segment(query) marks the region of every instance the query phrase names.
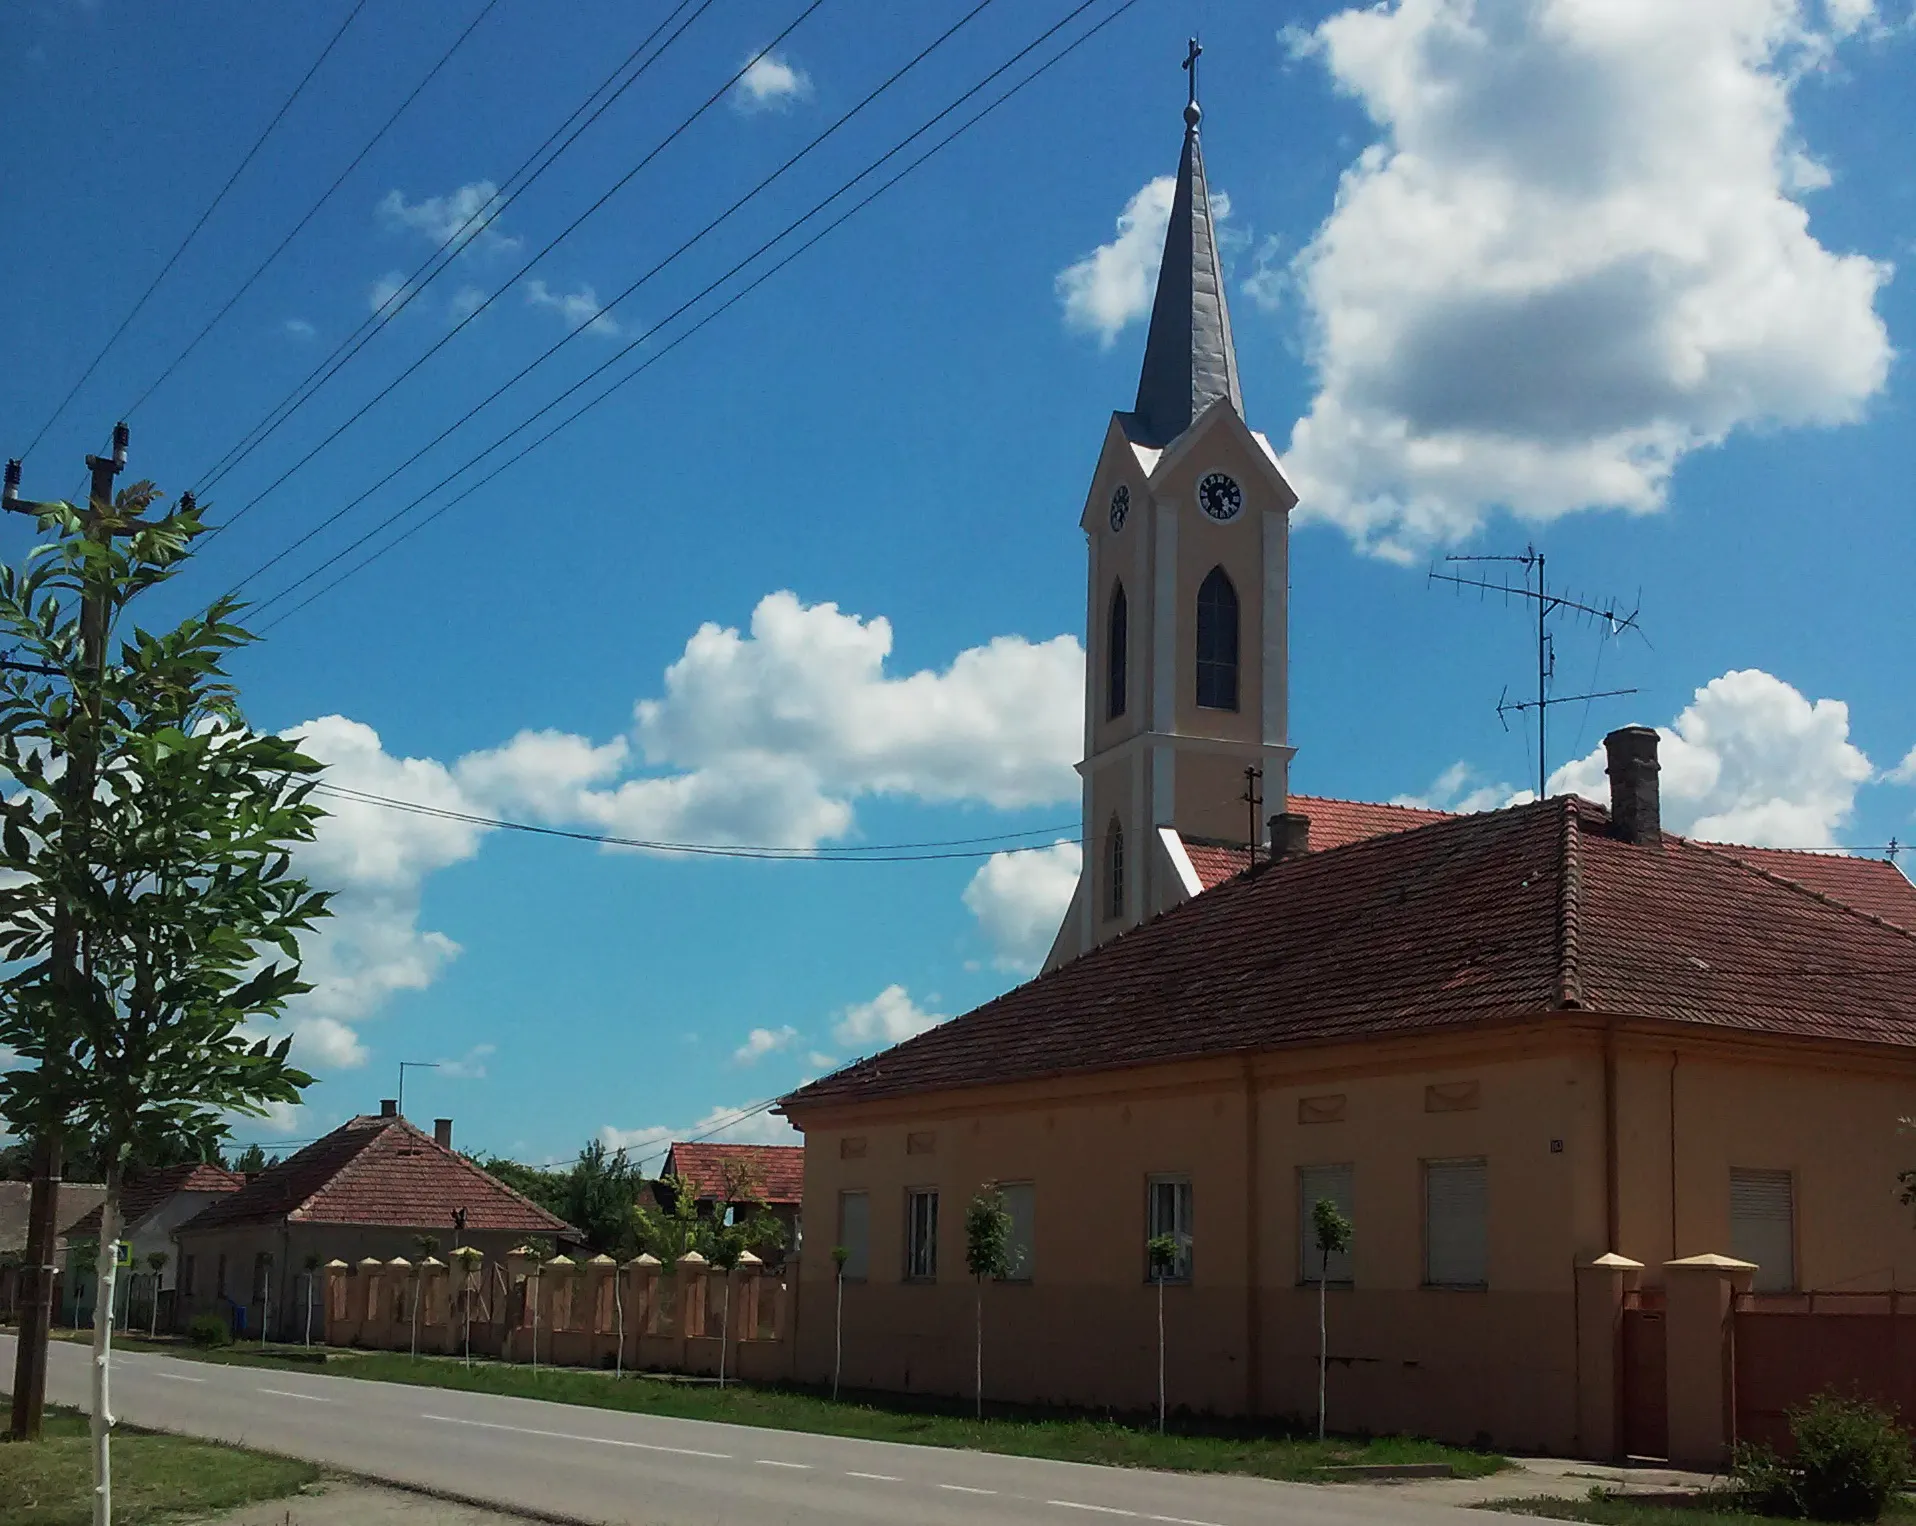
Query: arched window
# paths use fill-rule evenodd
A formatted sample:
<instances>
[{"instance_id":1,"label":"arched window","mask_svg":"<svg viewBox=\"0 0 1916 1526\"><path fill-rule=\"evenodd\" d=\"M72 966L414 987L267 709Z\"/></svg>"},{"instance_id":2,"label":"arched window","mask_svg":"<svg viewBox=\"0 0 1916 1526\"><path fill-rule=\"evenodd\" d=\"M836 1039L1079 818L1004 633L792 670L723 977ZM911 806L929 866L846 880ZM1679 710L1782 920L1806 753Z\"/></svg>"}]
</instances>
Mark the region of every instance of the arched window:
<instances>
[{"instance_id":1,"label":"arched window","mask_svg":"<svg viewBox=\"0 0 1916 1526\"><path fill-rule=\"evenodd\" d=\"M1213 568L1200 587L1197 605L1196 675L1196 703L1202 708L1238 710L1239 628L1239 601L1232 583L1221 566Z\"/></svg>"},{"instance_id":2,"label":"arched window","mask_svg":"<svg viewBox=\"0 0 1916 1526\"><path fill-rule=\"evenodd\" d=\"M1107 719L1115 719L1124 715L1126 709L1128 612L1125 592L1121 581L1115 584L1109 607L1107 638Z\"/></svg>"},{"instance_id":3,"label":"arched window","mask_svg":"<svg viewBox=\"0 0 1916 1526\"><path fill-rule=\"evenodd\" d=\"M1124 914L1124 836L1120 822L1114 816L1108 828L1105 848L1106 870L1108 879L1107 914L1110 919L1121 919Z\"/></svg>"}]
</instances>

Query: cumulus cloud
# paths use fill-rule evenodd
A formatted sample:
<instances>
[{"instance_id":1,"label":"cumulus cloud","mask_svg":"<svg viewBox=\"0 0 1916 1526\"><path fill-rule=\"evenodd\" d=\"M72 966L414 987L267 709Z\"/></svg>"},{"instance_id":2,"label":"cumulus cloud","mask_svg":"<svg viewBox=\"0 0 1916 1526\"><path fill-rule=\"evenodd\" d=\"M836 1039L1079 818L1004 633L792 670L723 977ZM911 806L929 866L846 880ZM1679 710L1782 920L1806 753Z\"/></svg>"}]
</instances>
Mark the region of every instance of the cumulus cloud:
<instances>
[{"instance_id":1,"label":"cumulus cloud","mask_svg":"<svg viewBox=\"0 0 1916 1526\"><path fill-rule=\"evenodd\" d=\"M1464 814L1493 810L1512 804L1534 799L1534 791L1517 791L1507 784L1490 780L1467 762L1460 761L1445 769L1423 792L1394 796L1392 804Z\"/></svg>"},{"instance_id":2,"label":"cumulus cloud","mask_svg":"<svg viewBox=\"0 0 1916 1526\"><path fill-rule=\"evenodd\" d=\"M1149 314L1175 189L1174 176L1155 177L1132 196L1117 220L1117 236L1056 275L1055 286L1068 328L1097 335L1107 348L1125 326Z\"/></svg>"},{"instance_id":3,"label":"cumulus cloud","mask_svg":"<svg viewBox=\"0 0 1916 1526\"><path fill-rule=\"evenodd\" d=\"M777 1029L757 1028L751 1030L745 1042L734 1051L733 1059L736 1064L745 1065L753 1064L767 1055L789 1049L799 1036L798 1031L788 1024Z\"/></svg>"},{"instance_id":4,"label":"cumulus cloud","mask_svg":"<svg viewBox=\"0 0 1916 1526\"><path fill-rule=\"evenodd\" d=\"M1303 498L1300 514L1333 520L1374 551L1399 557L1470 531L1495 507L1539 520L1594 506L1645 512L1661 508L1677 461L1743 427L1850 423L1885 383L1892 350L1874 299L1892 271L1874 259L1824 248L1797 196L1828 179L1796 136L1791 91L1841 33L1869 19L1861 0L1812 13L1810 0L1716 0L1709 4L1596 4L1575 0L1400 0L1336 14L1315 28L1309 47L1380 132L1343 176L1333 212L1291 266L1308 318L1318 393L1293 432L1285 467Z\"/></svg>"},{"instance_id":5,"label":"cumulus cloud","mask_svg":"<svg viewBox=\"0 0 1916 1526\"><path fill-rule=\"evenodd\" d=\"M438 1076L445 1079L483 1080L488 1076L487 1061L497 1050L493 1043L481 1043L473 1046L460 1058L437 1061Z\"/></svg>"},{"instance_id":6,"label":"cumulus cloud","mask_svg":"<svg viewBox=\"0 0 1916 1526\"><path fill-rule=\"evenodd\" d=\"M862 1053L893 1045L946 1021L948 1015L926 1012L915 1003L904 986L892 983L871 1000L847 1007L833 1029L833 1036L843 1046Z\"/></svg>"},{"instance_id":7,"label":"cumulus cloud","mask_svg":"<svg viewBox=\"0 0 1916 1526\"><path fill-rule=\"evenodd\" d=\"M1065 915L1080 874L1083 853L1078 842L1062 841L1041 849L993 854L975 873L961 896L993 948L997 968L1025 973L1036 972L1048 952Z\"/></svg>"},{"instance_id":8,"label":"cumulus cloud","mask_svg":"<svg viewBox=\"0 0 1916 1526\"><path fill-rule=\"evenodd\" d=\"M805 71L778 54L767 52L753 58L733 89L732 100L738 109L749 114L770 110L785 110L793 104L810 98L813 92L812 82Z\"/></svg>"},{"instance_id":9,"label":"cumulus cloud","mask_svg":"<svg viewBox=\"0 0 1916 1526\"><path fill-rule=\"evenodd\" d=\"M1658 728L1662 819L1667 829L1711 841L1805 849L1836 848L1852 813L1857 790L1874 776L1869 760L1849 739L1849 712L1843 700L1810 700L1788 683L1758 669L1731 671L1701 687L1671 726ZM1557 769L1549 781L1552 794L1575 792L1607 804L1604 749Z\"/></svg>"},{"instance_id":10,"label":"cumulus cloud","mask_svg":"<svg viewBox=\"0 0 1916 1526\"><path fill-rule=\"evenodd\" d=\"M440 247L462 252L476 244L483 250L507 250L518 246L519 239L505 235L494 224L499 214L501 197L498 187L488 179L463 185L447 194L409 202L399 188L390 189L378 205L379 216L390 229L420 233Z\"/></svg>"},{"instance_id":11,"label":"cumulus cloud","mask_svg":"<svg viewBox=\"0 0 1916 1526\"><path fill-rule=\"evenodd\" d=\"M574 292L553 292L544 280L534 278L526 281L524 287L528 305L557 313L569 328L576 330L583 328L594 334L606 337L618 337L623 331L617 320L601 306L591 285L583 284Z\"/></svg>"},{"instance_id":12,"label":"cumulus cloud","mask_svg":"<svg viewBox=\"0 0 1916 1526\"><path fill-rule=\"evenodd\" d=\"M1916 746L1912 746L1911 750L1895 768L1886 776L1889 782L1901 784L1916 784Z\"/></svg>"},{"instance_id":13,"label":"cumulus cloud","mask_svg":"<svg viewBox=\"0 0 1916 1526\"><path fill-rule=\"evenodd\" d=\"M641 1164L661 1158L672 1141L697 1138L714 1142L801 1145L804 1137L781 1116L748 1107L722 1106L711 1109L699 1122L684 1126L655 1125L624 1129L609 1125L600 1128L599 1137L608 1150L626 1150L635 1163Z\"/></svg>"}]
</instances>

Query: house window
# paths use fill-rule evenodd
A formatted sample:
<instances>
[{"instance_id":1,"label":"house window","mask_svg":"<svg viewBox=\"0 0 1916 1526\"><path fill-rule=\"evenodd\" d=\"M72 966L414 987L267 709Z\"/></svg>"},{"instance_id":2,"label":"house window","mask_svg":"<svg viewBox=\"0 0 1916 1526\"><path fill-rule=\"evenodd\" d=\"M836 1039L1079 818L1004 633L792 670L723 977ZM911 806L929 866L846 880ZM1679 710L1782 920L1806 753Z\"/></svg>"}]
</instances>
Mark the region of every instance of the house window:
<instances>
[{"instance_id":1,"label":"house window","mask_svg":"<svg viewBox=\"0 0 1916 1526\"><path fill-rule=\"evenodd\" d=\"M1177 1244L1177 1256L1165 1280L1190 1281L1193 1271L1193 1193L1191 1180L1185 1176L1151 1176L1147 1184L1147 1240L1168 1234ZM1147 1251L1146 1264L1147 1279L1153 1275Z\"/></svg>"},{"instance_id":2,"label":"house window","mask_svg":"<svg viewBox=\"0 0 1916 1526\"><path fill-rule=\"evenodd\" d=\"M1795 1287L1793 1203L1793 1183L1790 1171L1732 1168L1730 1175L1731 1252L1734 1257L1757 1265L1751 1284L1755 1291L1788 1291Z\"/></svg>"},{"instance_id":3,"label":"house window","mask_svg":"<svg viewBox=\"0 0 1916 1526\"><path fill-rule=\"evenodd\" d=\"M1107 634L1107 718L1115 719L1125 715L1127 694L1127 660L1128 612L1125 592L1121 581L1115 584L1109 607Z\"/></svg>"},{"instance_id":4,"label":"house window","mask_svg":"<svg viewBox=\"0 0 1916 1526\"><path fill-rule=\"evenodd\" d=\"M907 1220L905 1277L908 1281L935 1281L937 1264L938 1192L934 1189L914 1189L907 1193Z\"/></svg>"},{"instance_id":5,"label":"house window","mask_svg":"<svg viewBox=\"0 0 1916 1526\"><path fill-rule=\"evenodd\" d=\"M1196 702L1202 708L1238 710L1239 604L1235 589L1222 567L1214 567L1200 586L1197 605Z\"/></svg>"},{"instance_id":6,"label":"house window","mask_svg":"<svg viewBox=\"0 0 1916 1526\"><path fill-rule=\"evenodd\" d=\"M195 1292L194 1282L195 1278L196 1260L193 1255L185 1255L180 1258L177 1282L178 1295L182 1298L191 1298Z\"/></svg>"},{"instance_id":7,"label":"house window","mask_svg":"<svg viewBox=\"0 0 1916 1526\"><path fill-rule=\"evenodd\" d=\"M848 1280L864 1281L869 1273L869 1198L867 1192L842 1192L839 1196L839 1243L847 1252L842 1275Z\"/></svg>"},{"instance_id":8,"label":"house window","mask_svg":"<svg viewBox=\"0 0 1916 1526\"><path fill-rule=\"evenodd\" d=\"M1483 1159L1428 1161L1425 1167L1425 1285L1434 1287L1481 1288L1487 1286L1488 1239L1487 1168Z\"/></svg>"},{"instance_id":9,"label":"house window","mask_svg":"<svg viewBox=\"0 0 1916 1526\"><path fill-rule=\"evenodd\" d=\"M1008 1183L1000 1189L1004 1208L1010 1220L1009 1247L1010 1269L1004 1281L1031 1281L1034 1274L1035 1188L1033 1183Z\"/></svg>"},{"instance_id":10,"label":"house window","mask_svg":"<svg viewBox=\"0 0 1916 1526\"><path fill-rule=\"evenodd\" d=\"M1108 884L1107 917L1120 920L1124 914L1124 835L1120 823L1113 817L1107 832L1105 857Z\"/></svg>"},{"instance_id":11,"label":"house window","mask_svg":"<svg viewBox=\"0 0 1916 1526\"><path fill-rule=\"evenodd\" d=\"M1299 1172L1299 1220L1300 1280L1312 1284L1322 1281L1348 1287L1353 1281L1349 1251L1332 1252L1327 1259L1319 1247L1314 1220L1315 1205L1322 1200L1332 1201L1347 1220L1353 1219L1353 1167L1349 1164L1303 1166Z\"/></svg>"},{"instance_id":12,"label":"house window","mask_svg":"<svg viewBox=\"0 0 1916 1526\"><path fill-rule=\"evenodd\" d=\"M225 1253L219 1253L216 1258L216 1274L215 1297L223 1299L227 1297L227 1257Z\"/></svg>"}]
</instances>

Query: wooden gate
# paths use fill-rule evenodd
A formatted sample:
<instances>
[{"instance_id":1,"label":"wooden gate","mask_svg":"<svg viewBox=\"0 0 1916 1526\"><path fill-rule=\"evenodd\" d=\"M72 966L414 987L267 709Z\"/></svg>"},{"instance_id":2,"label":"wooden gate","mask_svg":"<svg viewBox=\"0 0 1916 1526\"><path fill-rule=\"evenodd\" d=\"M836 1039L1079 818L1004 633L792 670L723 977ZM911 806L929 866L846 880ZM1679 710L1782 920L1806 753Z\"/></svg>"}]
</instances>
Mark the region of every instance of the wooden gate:
<instances>
[{"instance_id":1,"label":"wooden gate","mask_svg":"<svg viewBox=\"0 0 1916 1526\"><path fill-rule=\"evenodd\" d=\"M1623 1448L1627 1456L1660 1459L1668 1457L1666 1324L1661 1289L1645 1289L1626 1292L1622 1317L1621 1394Z\"/></svg>"},{"instance_id":2,"label":"wooden gate","mask_svg":"<svg viewBox=\"0 0 1916 1526\"><path fill-rule=\"evenodd\" d=\"M1734 1316L1734 1421L1736 1438L1786 1449L1790 1444L1787 1413L1823 1391L1859 1397L1896 1408L1905 1419L1916 1415L1916 1299L1900 1293L1809 1292L1793 1294L1746 1294L1737 1298Z\"/></svg>"}]
</instances>

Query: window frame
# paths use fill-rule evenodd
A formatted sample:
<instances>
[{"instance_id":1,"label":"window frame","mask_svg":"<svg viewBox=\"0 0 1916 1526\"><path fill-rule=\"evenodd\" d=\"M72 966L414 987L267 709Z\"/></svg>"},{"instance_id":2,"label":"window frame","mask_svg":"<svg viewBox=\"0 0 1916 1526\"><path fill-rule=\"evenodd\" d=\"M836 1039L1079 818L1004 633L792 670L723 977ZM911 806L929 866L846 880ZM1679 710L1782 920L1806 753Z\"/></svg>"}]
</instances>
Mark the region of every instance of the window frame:
<instances>
[{"instance_id":1,"label":"window frame","mask_svg":"<svg viewBox=\"0 0 1916 1526\"><path fill-rule=\"evenodd\" d=\"M1444 1291L1485 1292L1490 1288L1490 1245L1488 1159L1485 1155L1426 1158L1422 1163L1423 1289ZM1432 1274L1433 1237L1431 1231L1431 1187L1434 1172L1474 1166L1480 1172L1483 1184L1482 1205L1482 1279L1476 1281L1436 1280Z\"/></svg>"},{"instance_id":2,"label":"window frame","mask_svg":"<svg viewBox=\"0 0 1916 1526\"><path fill-rule=\"evenodd\" d=\"M1314 1265L1318 1254L1312 1215L1318 1198L1334 1195L1307 1190L1307 1177L1313 1173L1342 1172L1345 1177L1345 1200L1338 1201L1339 1210L1354 1221L1354 1186L1355 1168L1353 1162L1325 1162L1299 1165L1296 1172L1298 1203L1298 1261L1300 1286L1317 1287L1320 1280ZM1337 1261L1333 1257L1327 1269L1331 1274L1323 1280L1323 1285L1330 1288L1354 1288L1354 1271L1349 1251L1342 1252L1343 1276L1336 1275Z\"/></svg>"},{"instance_id":3,"label":"window frame","mask_svg":"<svg viewBox=\"0 0 1916 1526\"><path fill-rule=\"evenodd\" d=\"M838 1194L838 1219L836 1244L844 1246L848 1252L862 1251L862 1255L849 1254L842 1275L845 1282L863 1283L870 1279L870 1193L865 1189L842 1189ZM864 1218L862 1229L863 1247L854 1247L847 1231L847 1202L855 1198L862 1201ZM855 1260L861 1263L857 1270L853 1269Z\"/></svg>"},{"instance_id":4,"label":"window frame","mask_svg":"<svg viewBox=\"0 0 1916 1526\"><path fill-rule=\"evenodd\" d=\"M1128 602L1123 580L1114 579L1107 609L1106 634L1106 721L1121 719L1126 714L1128 697Z\"/></svg>"},{"instance_id":5,"label":"window frame","mask_svg":"<svg viewBox=\"0 0 1916 1526\"><path fill-rule=\"evenodd\" d=\"M1795 1292L1799 1281L1796 1207L1799 1195L1796 1172L1791 1168L1755 1167L1731 1165L1728 1169L1728 1204L1731 1254L1756 1266L1758 1270L1752 1277L1752 1291L1760 1293ZM1765 1264L1747 1253L1750 1248L1746 1242L1739 1244L1738 1221L1735 1205L1738 1178L1763 1179L1766 1185L1775 1186L1779 1180L1788 1193L1787 1234L1787 1277L1780 1281L1765 1276Z\"/></svg>"},{"instance_id":6,"label":"window frame","mask_svg":"<svg viewBox=\"0 0 1916 1526\"><path fill-rule=\"evenodd\" d=\"M1160 1233L1170 1233L1179 1242L1179 1256L1171 1271L1161 1279L1166 1286L1188 1285L1194 1281L1194 1191L1192 1177L1187 1171L1147 1174L1144 1250L1144 1274L1147 1285L1159 1281L1151 1267L1148 1243ZM1172 1225L1167 1229L1160 1228L1158 1217L1158 1193L1161 1188L1173 1188Z\"/></svg>"},{"instance_id":7,"label":"window frame","mask_svg":"<svg viewBox=\"0 0 1916 1526\"><path fill-rule=\"evenodd\" d=\"M939 1190L935 1185L905 1188L905 1219L903 1281L912 1284L933 1284L937 1282L939 1223ZM929 1199L930 1211L925 1244L920 1242L916 1204ZM921 1264L926 1268L922 1272L913 1269Z\"/></svg>"},{"instance_id":8,"label":"window frame","mask_svg":"<svg viewBox=\"0 0 1916 1526\"><path fill-rule=\"evenodd\" d=\"M1242 627L1242 601L1229 574L1219 563L1202 579L1195 603L1194 698L1197 708L1234 712L1241 710ZM1228 626L1219 623L1228 606ZM1228 698L1222 688L1228 680ZM1213 597L1214 591L1224 597Z\"/></svg>"}]
</instances>

